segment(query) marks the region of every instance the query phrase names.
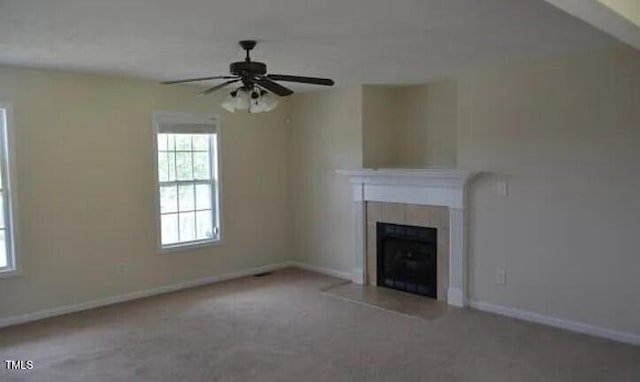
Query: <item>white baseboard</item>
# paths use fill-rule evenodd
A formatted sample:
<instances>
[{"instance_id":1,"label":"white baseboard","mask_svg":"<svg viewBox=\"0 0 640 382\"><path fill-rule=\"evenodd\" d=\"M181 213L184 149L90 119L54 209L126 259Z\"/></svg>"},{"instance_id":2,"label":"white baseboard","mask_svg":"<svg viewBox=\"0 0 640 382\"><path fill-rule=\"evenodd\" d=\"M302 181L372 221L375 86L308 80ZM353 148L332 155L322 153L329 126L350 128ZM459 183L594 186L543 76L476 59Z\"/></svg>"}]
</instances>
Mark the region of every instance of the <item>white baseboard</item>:
<instances>
[{"instance_id":1,"label":"white baseboard","mask_svg":"<svg viewBox=\"0 0 640 382\"><path fill-rule=\"evenodd\" d=\"M302 262L296 261L290 261L289 264L290 266L322 274L342 279L346 280L351 281L353 280L353 276L351 272L346 272L332 269L318 266Z\"/></svg>"},{"instance_id":2,"label":"white baseboard","mask_svg":"<svg viewBox=\"0 0 640 382\"><path fill-rule=\"evenodd\" d=\"M354 282L354 273L346 272L295 261L289 261L280 263L270 264L215 276L207 277L175 284L162 286L146 290L129 293L86 302L38 311L31 313L0 319L0 328L6 327L100 307L181 290L218 282L239 278L289 267L294 267L319 273ZM602 328L591 325L557 318L474 300L468 300L466 305L479 310L559 328L635 345L640 345L640 335Z\"/></svg>"},{"instance_id":3,"label":"white baseboard","mask_svg":"<svg viewBox=\"0 0 640 382\"><path fill-rule=\"evenodd\" d=\"M38 311L31 313L10 317L0 319L0 328L11 326L52 317L86 310L118 303L181 290L223 281L239 278L276 270L292 266L289 262L283 262L246 269L221 275L212 276L170 285L166 285L146 290L129 293L81 303L63 306L55 308Z\"/></svg>"},{"instance_id":4,"label":"white baseboard","mask_svg":"<svg viewBox=\"0 0 640 382\"><path fill-rule=\"evenodd\" d=\"M543 315L536 313L520 310L492 304L480 301L468 300L467 305L475 309L532 322L580 333L634 345L640 345L640 335L612 330L591 325L548 316Z\"/></svg>"},{"instance_id":5,"label":"white baseboard","mask_svg":"<svg viewBox=\"0 0 640 382\"><path fill-rule=\"evenodd\" d=\"M366 280L366 278L364 272L362 268L354 268L352 272L352 276L351 280L354 284L363 285L365 284Z\"/></svg>"},{"instance_id":6,"label":"white baseboard","mask_svg":"<svg viewBox=\"0 0 640 382\"><path fill-rule=\"evenodd\" d=\"M450 288L448 288L447 293L447 303L454 306L463 307L464 305L464 300L462 290L458 289Z\"/></svg>"}]
</instances>

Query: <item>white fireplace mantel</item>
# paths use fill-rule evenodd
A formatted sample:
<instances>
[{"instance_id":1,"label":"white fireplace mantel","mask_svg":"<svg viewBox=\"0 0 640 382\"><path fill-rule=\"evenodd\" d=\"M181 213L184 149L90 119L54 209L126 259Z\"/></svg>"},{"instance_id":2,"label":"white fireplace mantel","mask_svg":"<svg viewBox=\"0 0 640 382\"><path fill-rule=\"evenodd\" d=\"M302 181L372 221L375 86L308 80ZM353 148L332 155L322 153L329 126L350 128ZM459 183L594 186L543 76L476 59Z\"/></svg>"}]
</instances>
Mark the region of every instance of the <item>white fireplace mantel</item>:
<instances>
[{"instance_id":1,"label":"white fireplace mantel","mask_svg":"<svg viewBox=\"0 0 640 382\"><path fill-rule=\"evenodd\" d=\"M365 202L369 201L442 206L448 207L450 216L449 283L447 294L447 302L452 305L463 306L466 299L466 265L467 261L466 246L467 219L466 202L467 186L477 173L447 168L433 168L431 169L383 169L337 170L338 174L349 177L353 187L354 217L356 230L355 267L353 273L353 281L362 284L366 282L365 268L366 250L366 213Z\"/></svg>"}]
</instances>

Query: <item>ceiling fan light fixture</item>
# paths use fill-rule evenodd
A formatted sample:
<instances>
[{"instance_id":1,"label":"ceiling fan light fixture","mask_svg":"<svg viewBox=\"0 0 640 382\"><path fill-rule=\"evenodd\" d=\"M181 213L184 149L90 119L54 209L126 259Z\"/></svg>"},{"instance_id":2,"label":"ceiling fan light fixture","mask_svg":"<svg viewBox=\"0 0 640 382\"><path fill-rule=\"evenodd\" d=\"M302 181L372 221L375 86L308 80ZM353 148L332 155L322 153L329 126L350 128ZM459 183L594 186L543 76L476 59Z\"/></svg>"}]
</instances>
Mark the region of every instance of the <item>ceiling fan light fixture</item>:
<instances>
[{"instance_id":1,"label":"ceiling fan light fixture","mask_svg":"<svg viewBox=\"0 0 640 382\"><path fill-rule=\"evenodd\" d=\"M251 98L249 112L252 113L260 113L265 111L264 109L264 105L262 101L260 93L256 90L254 90L251 94Z\"/></svg>"},{"instance_id":2,"label":"ceiling fan light fixture","mask_svg":"<svg viewBox=\"0 0 640 382\"><path fill-rule=\"evenodd\" d=\"M265 91L264 94L262 94L260 98L261 102L263 105L264 112L268 112L273 110L278 106L279 102L271 93Z\"/></svg>"},{"instance_id":3,"label":"ceiling fan light fixture","mask_svg":"<svg viewBox=\"0 0 640 382\"><path fill-rule=\"evenodd\" d=\"M242 88L237 91L236 102L236 109L241 110L248 110L250 107L250 92Z\"/></svg>"},{"instance_id":4,"label":"ceiling fan light fixture","mask_svg":"<svg viewBox=\"0 0 640 382\"><path fill-rule=\"evenodd\" d=\"M230 112L234 113L237 111L248 110L250 106L250 99L249 92L241 88L239 88L232 91L225 99L221 104L221 107Z\"/></svg>"},{"instance_id":5,"label":"ceiling fan light fixture","mask_svg":"<svg viewBox=\"0 0 640 382\"><path fill-rule=\"evenodd\" d=\"M259 113L271 111L277 107L278 101L271 93L261 89L254 89L250 91L242 88L237 89L232 91L221 104L221 107L230 112L234 113L238 111L246 111L250 113Z\"/></svg>"},{"instance_id":6,"label":"ceiling fan light fixture","mask_svg":"<svg viewBox=\"0 0 640 382\"><path fill-rule=\"evenodd\" d=\"M235 105L236 107L236 98L235 100L236 92L232 91L225 99L221 104L221 107L229 112L234 113L236 110Z\"/></svg>"}]
</instances>

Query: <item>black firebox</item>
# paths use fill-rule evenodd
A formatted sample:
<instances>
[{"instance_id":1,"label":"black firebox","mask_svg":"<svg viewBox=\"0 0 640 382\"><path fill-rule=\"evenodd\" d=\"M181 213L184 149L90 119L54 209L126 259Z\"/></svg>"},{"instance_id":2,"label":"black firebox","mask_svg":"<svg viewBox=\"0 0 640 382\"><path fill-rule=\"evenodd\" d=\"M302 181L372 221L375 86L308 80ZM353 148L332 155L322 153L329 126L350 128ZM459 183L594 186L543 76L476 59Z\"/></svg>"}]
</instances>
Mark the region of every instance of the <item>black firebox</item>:
<instances>
[{"instance_id":1,"label":"black firebox","mask_svg":"<svg viewBox=\"0 0 640 382\"><path fill-rule=\"evenodd\" d=\"M437 230L433 228L391 224L378 222L377 227L377 285L430 297L437 298Z\"/></svg>"}]
</instances>

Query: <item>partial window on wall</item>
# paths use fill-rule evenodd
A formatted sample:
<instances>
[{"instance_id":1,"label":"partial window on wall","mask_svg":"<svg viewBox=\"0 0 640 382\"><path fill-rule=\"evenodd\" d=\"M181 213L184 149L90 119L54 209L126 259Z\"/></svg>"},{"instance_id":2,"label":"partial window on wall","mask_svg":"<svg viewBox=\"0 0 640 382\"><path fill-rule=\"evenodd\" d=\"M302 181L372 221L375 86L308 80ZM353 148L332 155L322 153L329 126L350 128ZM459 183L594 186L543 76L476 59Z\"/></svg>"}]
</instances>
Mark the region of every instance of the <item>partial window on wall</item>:
<instances>
[{"instance_id":1,"label":"partial window on wall","mask_svg":"<svg viewBox=\"0 0 640 382\"><path fill-rule=\"evenodd\" d=\"M219 142L216 116L210 115L179 113L156 113L154 117L156 129L156 149L158 209L159 245L162 250L179 249L190 246L204 245L218 242L221 238L219 202L218 148Z\"/></svg>"},{"instance_id":2,"label":"partial window on wall","mask_svg":"<svg viewBox=\"0 0 640 382\"><path fill-rule=\"evenodd\" d=\"M9 105L0 103L0 276L12 274L17 270L17 263L15 246L14 221L14 213L12 199L11 164L10 145L11 141L10 136L10 109Z\"/></svg>"}]
</instances>

